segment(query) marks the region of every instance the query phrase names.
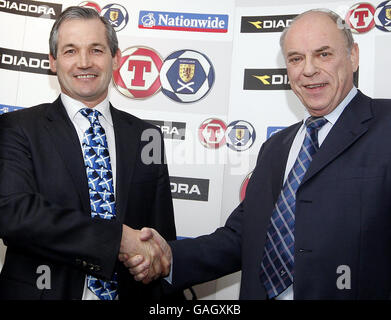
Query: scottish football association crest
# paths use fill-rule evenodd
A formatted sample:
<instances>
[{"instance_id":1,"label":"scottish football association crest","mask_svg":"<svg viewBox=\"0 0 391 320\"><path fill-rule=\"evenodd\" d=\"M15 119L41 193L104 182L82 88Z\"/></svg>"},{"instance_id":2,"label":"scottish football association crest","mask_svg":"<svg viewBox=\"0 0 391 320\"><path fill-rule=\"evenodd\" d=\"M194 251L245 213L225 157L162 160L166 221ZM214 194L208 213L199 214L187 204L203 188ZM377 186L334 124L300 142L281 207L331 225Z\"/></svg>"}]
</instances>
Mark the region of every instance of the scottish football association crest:
<instances>
[{"instance_id":1,"label":"scottish football association crest","mask_svg":"<svg viewBox=\"0 0 391 320\"><path fill-rule=\"evenodd\" d=\"M105 17L110 23L113 27L116 32L120 31L121 30L127 25L129 18L128 12L127 12L126 8L121 5L117 4L109 4L104 7L101 12L101 16Z\"/></svg>"},{"instance_id":2,"label":"scottish football association crest","mask_svg":"<svg viewBox=\"0 0 391 320\"><path fill-rule=\"evenodd\" d=\"M231 149L237 151L243 151L249 149L253 144L255 140L256 135L254 127L248 122L243 120L238 120L230 123L227 128L226 132L226 136L227 146Z\"/></svg>"},{"instance_id":3,"label":"scottish football association crest","mask_svg":"<svg viewBox=\"0 0 391 320\"><path fill-rule=\"evenodd\" d=\"M390 32L391 30L391 1L385 1L381 3L380 3L378 7L376 9L374 19L376 28L386 32Z\"/></svg>"},{"instance_id":4,"label":"scottish football association crest","mask_svg":"<svg viewBox=\"0 0 391 320\"><path fill-rule=\"evenodd\" d=\"M214 69L209 59L202 53L192 50L180 50L169 55L164 61L160 74L160 79L162 86L162 91L166 96L175 101L183 103L196 102L205 96L210 90L214 82L215 75L214 73Z\"/></svg>"}]
</instances>

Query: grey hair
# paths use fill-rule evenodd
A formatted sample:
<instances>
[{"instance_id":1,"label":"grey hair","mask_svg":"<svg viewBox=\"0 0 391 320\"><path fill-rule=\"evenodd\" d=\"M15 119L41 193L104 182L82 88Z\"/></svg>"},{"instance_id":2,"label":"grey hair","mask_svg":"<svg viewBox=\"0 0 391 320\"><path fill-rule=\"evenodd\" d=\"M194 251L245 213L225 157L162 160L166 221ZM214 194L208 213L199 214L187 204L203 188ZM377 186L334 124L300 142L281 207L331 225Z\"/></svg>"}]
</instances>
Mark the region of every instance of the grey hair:
<instances>
[{"instance_id":1,"label":"grey hair","mask_svg":"<svg viewBox=\"0 0 391 320\"><path fill-rule=\"evenodd\" d=\"M100 16L98 12L94 9L90 8L75 6L71 6L61 13L57 20L55 22L50 33L49 42L49 47L50 53L56 60L57 56L58 36L58 31L61 25L64 21L76 19L88 20L89 19L98 19L104 24L106 32L106 37L108 42L112 57L114 57L118 49L118 41L116 33L109 21L105 18Z\"/></svg>"},{"instance_id":2,"label":"grey hair","mask_svg":"<svg viewBox=\"0 0 391 320\"><path fill-rule=\"evenodd\" d=\"M334 21L337 26L338 30L339 28L343 34L346 41L348 52L349 54L354 44L354 41L350 27L346 24L345 20L343 19L336 13L335 12L325 8L319 8L317 9L312 9L302 13L296 16L292 21L289 26L284 29L280 37L280 46L282 50L284 47L284 43L286 35L288 31L295 21L299 20L301 17L309 13L314 12L320 12L324 13Z\"/></svg>"}]
</instances>

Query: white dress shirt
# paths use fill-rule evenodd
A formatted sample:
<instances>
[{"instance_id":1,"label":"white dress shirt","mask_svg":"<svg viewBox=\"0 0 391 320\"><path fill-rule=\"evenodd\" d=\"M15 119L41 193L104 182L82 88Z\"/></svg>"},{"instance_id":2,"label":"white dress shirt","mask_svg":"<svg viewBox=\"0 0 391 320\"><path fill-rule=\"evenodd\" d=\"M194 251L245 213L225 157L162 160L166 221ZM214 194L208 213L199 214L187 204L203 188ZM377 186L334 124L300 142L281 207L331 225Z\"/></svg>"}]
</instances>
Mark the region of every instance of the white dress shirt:
<instances>
[{"instance_id":1,"label":"white dress shirt","mask_svg":"<svg viewBox=\"0 0 391 320\"><path fill-rule=\"evenodd\" d=\"M327 122L318 132L318 143L320 147L333 126L335 124L345 108L357 93L357 88L353 86L351 90L342 102L330 113L324 116ZM305 112L302 126L299 129L293 141L288 157L286 168L285 167L284 184L296 160L302 145L304 141L306 130L305 125L305 121L311 116L306 109ZM278 296L274 299L281 300L294 300L293 291L293 284Z\"/></svg>"},{"instance_id":2,"label":"white dress shirt","mask_svg":"<svg viewBox=\"0 0 391 320\"><path fill-rule=\"evenodd\" d=\"M105 131L109 151L113 177L114 195L115 193L116 169L116 155L115 140L113 124L108 97L93 108L98 111L103 115L99 117L99 121ZM75 128L82 148L82 144L84 133L90 126L89 120L79 112L79 110L86 107L83 103L72 98L61 92L61 100L71 121ZM92 291L90 291L87 286L87 278L86 276L82 299L83 300L100 300ZM118 298L117 294L116 301Z\"/></svg>"}]
</instances>

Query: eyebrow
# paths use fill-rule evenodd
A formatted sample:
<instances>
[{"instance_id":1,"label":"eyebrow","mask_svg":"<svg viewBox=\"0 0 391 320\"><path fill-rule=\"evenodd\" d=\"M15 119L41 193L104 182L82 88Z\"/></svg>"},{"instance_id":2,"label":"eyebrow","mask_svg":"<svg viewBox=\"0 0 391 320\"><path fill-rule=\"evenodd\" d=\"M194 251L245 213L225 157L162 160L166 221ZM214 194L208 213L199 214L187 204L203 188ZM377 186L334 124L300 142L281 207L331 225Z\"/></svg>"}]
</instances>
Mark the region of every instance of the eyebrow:
<instances>
[{"instance_id":1,"label":"eyebrow","mask_svg":"<svg viewBox=\"0 0 391 320\"><path fill-rule=\"evenodd\" d=\"M327 50L331 49L331 47L326 45L314 50L315 53L319 53L324 51ZM298 55L303 54L297 51L292 51L287 54L287 58L288 57L295 55Z\"/></svg>"},{"instance_id":2,"label":"eyebrow","mask_svg":"<svg viewBox=\"0 0 391 320\"><path fill-rule=\"evenodd\" d=\"M320 48L315 50L314 52L317 53L322 52L326 50L330 49L330 46L324 46Z\"/></svg>"},{"instance_id":3,"label":"eyebrow","mask_svg":"<svg viewBox=\"0 0 391 320\"><path fill-rule=\"evenodd\" d=\"M73 43L69 43L67 44L66 44L61 47L62 49L72 47L76 47L78 46ZM88 46L93 47L98 47L96 46L103 47L104 49L105 45L104 44L96 42L97 43L92 43L92 44Z\"/></svg>"}]
</instances>

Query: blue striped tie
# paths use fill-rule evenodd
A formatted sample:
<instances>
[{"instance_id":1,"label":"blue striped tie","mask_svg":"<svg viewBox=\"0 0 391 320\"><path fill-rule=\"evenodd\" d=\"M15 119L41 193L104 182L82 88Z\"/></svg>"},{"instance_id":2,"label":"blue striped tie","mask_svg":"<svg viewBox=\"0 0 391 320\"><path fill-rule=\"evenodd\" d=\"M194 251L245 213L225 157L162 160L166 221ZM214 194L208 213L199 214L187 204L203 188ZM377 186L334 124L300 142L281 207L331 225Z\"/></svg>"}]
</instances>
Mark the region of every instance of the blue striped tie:
<instances>
[{"instance_id":1,"label":"blue striped tie","mask_svg":"<svg viewBox=\"0 0 391 320\"><path fill-rule=\"evenodd\" d=\"M88 181L90 199L91 213L92 218L111 219L115 218L116 213L113 180L110 158L105 131L101 125L98 118L101 114L99 111L88 108L83 108L79 112L88 119L90 123L90 127L86 131L83 138L82 145L83 152ZM116 279L117 275L114 274L112 281L106 281L100 280L90 275L87 276L87 286L100 300L114 300L117 294L117 290L118 284Z\"/></svg>"},{"instance_id":2,"label":"blue striped tie","mask_svg":"<svg viewBox=\"0 0 391 320\"><path fill-rule=\"evenodd\" d=\"M296 192L312 160L312 156L319 150L317 135L318 130L328 121L322 117L311 117L306 120L306 133L303 144L296 160L283 186L274 208L268 229L261 267L261 279L265 286L269 298L273 298L281 293L293 283L294 273L293 267L294 263L294 232L295 214Z\"/></svg>"}]
</instances>

